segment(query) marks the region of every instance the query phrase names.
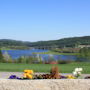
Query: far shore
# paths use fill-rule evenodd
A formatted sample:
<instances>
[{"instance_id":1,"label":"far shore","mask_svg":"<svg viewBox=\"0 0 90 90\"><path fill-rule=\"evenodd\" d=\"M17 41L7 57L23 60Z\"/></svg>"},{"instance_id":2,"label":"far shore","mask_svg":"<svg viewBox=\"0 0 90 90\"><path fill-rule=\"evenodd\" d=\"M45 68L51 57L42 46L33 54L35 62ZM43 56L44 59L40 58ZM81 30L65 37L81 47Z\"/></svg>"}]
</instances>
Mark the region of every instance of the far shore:
<instances>
[{"instance_id":1,"label":"far shore","mask_svg":"<svg viewBox=\"0 0 90 90\"><path fill-rule=\"evenodd\" d=\"M36 52L32 54L47 54L60 55L79 55L79 53L62 53L50 51L46 52Z\"/></svg>"}]
</instances>

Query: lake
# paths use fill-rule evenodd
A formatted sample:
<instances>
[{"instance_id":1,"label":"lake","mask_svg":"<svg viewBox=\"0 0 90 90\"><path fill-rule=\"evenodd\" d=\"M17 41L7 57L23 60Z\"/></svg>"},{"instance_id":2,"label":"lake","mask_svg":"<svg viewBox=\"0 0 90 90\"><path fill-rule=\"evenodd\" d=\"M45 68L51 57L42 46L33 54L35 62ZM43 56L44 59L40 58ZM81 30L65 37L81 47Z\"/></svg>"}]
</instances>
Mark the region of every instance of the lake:
<instances>
[{"instance_id":1,"label":"lake","mask_svg":"<svg viewBox=\"0 0 90 90\"><path fill-rule=\"evenodd\" d=\"M21 56L32 56L33 54L33 53L38 52L47 52L48 50L34 49L32 50L2 50L3 55L6 51L12 58L12 59L16 59L20 57ZM37 58L38 57L41 56L42 58L42 60L48 60L48 58L52 58L52 57L56 60L76 60L78 58L74 55L58 55L44 54L34 54Z\"/></svg>"}]
</instances>

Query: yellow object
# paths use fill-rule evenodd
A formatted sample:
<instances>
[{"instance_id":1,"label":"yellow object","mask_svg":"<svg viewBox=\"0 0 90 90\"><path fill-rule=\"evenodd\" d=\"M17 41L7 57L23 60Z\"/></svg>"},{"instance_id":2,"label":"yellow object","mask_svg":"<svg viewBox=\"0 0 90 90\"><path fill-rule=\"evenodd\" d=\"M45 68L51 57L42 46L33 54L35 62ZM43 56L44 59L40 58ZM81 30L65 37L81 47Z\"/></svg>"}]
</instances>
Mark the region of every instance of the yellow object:
<instances>
[{"instance_id":1,"label":"yellow object","mask_svg":"<svg viewBox=\"0 0 90 90\"><path fill-rule=\"evenodd\" d=\"M25 73L28 73L33 74L34 73L33 70L24 70Z\"/></svg>"},{"instance_id":2,"label":"yellow object","mask_svg":"<svg viewBox=\"0 0 90 90\"><path fill-rule=\"evenodd\" d=\"M67 75L67 78L70 79L77 79L75 77L71 75Z\"/></svg>"},{"instance_id":3,"label":"yellow object","mask_svg":"<svg viewBox=\"0 0 90 90\"><path fill-rule=\"evenodd\" d=\"M25 78L32 79L33 77L32 73L33 74L34 73L33 70L24 70L24 74L23 77Z\"/></svg>"},{"instance_id":4,"label":"yellow object","mask_svg":"<svg viewBox=\"0 0 90 90\"><path fill-rule=\"evenodd\" d=\"M32 79L33 78L32 75L28 74L27 73L27 77L28 79Z\"/></svg>"},{"instance_id":5,"label":"yellow object","mask_svg":"<svg viewBox=\"0 0 90 90\"><path fill-rule=\"evenodd\" d=\"M25 79L27 77L26 73L24 73L23 76Z\"/></svg>"},{"instance_id":6,"label":"yellow object","mask_svg":"<svg viewBox=\"0 0 90 90\"><path fill-rule=\"evenodd\" d=\"M24 70L25 73L29 72L27 71L29 70Z\"/></svg>"},{"instance_id":7,"label":"yellow object","mask_svg":"<svg viewBox=\"0 0 90 90\"><path fill-rule=\"evenodd\" d=\"M32 74L34 73L33 70L30 70L29 73Z\"/></svg>"}]
</instances>

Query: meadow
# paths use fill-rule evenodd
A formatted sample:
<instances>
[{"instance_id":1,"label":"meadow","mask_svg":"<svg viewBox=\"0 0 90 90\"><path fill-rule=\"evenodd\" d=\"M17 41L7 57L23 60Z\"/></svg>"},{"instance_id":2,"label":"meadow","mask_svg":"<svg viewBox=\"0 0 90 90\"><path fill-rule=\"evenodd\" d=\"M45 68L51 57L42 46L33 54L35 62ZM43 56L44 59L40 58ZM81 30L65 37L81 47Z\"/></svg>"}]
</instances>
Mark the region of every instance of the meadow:
<instances>
[{"instance_id":1,"label":"meadow","mask_svg":"<svg viewBox=\"0 0 90 90\"><path fill-rule=\"evenodd\" d=\"M59 68L59 72L62 73L73 73L71 72L75 69L74 68L78 67L82 67L83 69L83 73L88 74L90 74L90 63L86 62L73 62L75 63L63 64L58 64L54 65L50 64L28 64L20 63L22 64L18 63L0 63L0 72L4 71L2 72L6 71L7 72L23 72L24 69L31 69L35 71L33 72L50 72L51 67L54 66L58 66Z\"/></svg>"}]
</instances>

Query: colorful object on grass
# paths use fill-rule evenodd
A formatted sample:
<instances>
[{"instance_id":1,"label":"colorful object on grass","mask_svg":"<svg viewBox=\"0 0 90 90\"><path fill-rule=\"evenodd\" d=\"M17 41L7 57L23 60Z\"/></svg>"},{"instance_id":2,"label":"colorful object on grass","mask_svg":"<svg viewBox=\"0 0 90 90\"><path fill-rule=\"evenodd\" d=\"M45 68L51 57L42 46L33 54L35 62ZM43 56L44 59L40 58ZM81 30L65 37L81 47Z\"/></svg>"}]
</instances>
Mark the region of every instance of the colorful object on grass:
<instances>
[{"instance_id":1,"label":"colorful object on grass","mask_svg":"<svg viewBox=\"0 0 90 90\"><path fill-rule=\"evenodd\" d=\"M67 77L66 75L67 79L75 79L77 78L72 75L67 75Z\"/></svg>"},{"instance_id":2,"label":"colorful object on grass","mask_svg":"<svg viewBox=\"0 0 90 90\"><path fill-rule=\"evenodd\" d=\"M90 79L90 76L86 76L85 79Z\"/></svg>"},{"instance_id":3,"label":"colorful object on grass","mask_svg":"<svg viewBox=\"0 0 90 90\"><path fill-rule=\"evenodd\" d=\"M23 78L30 79L34 78L33 77L33 73L34 74L33 70L24 70Z\"/></svg>"},{"instance_id":4,"label":"colorful object on grass","mask_svg":"<svg viewBox=\"0 0 90 90\"><path fill-rule=\"evenodd\" d=\"M28 79L77 79L78 77L81 78L78 76L81 76L81 72L84 70L81 68L75 68L74 73L73 71L73 75L69 75L65 76L59 75L59 72L58 67L52 67L51 71L50 69L50 74L44 74L34 75L34 74L33 70L24 70L23 78L20 78L15 75L12 75L8 78L11 79L21 79L19 80ZM86 77L85 79L90 78L90 77Z\"/></svg>"},{"instance_id":5,"label":"colorful object on grass","mask_svg":"<svg viewBox=\"0 0 90 90\"><path fill-rule=\"evenodd\" d=\"M15 75L12 75L8 78L11 79L23 79L21 78L20 78Z\"/></svg>"},{"instance_id":6,"label":"colorful object on grass","mask_svg":"<svg viewBox=\"0 0 90 90\"><path fill-rule=\"evenodd\" d=\"M73 75L78 78L80 75L81 77L81 72L84 70L81 68L75 68L74 72L73 70Z\"/></svg>"},{"instance_id":7,"label":"colorful object on grass","mask_svg":"<svg viewBox=\"0 0 90 90\"><path fill-rule=\"evenodd\" d=\"M67 79L67 77L66 76L62 76L61 74L60 78L63 79Z\"/></svg>"},{"instance_id":8,"label":"colorful object on grass","mask_svg":"<svg viewBox=\"0 0 90 90\"><path fill-rule=\"evenodd\" d=\"M33 70L24 70L24 74L25 73L33 74L34 73Z\"/></svg>"}]
</instances>

